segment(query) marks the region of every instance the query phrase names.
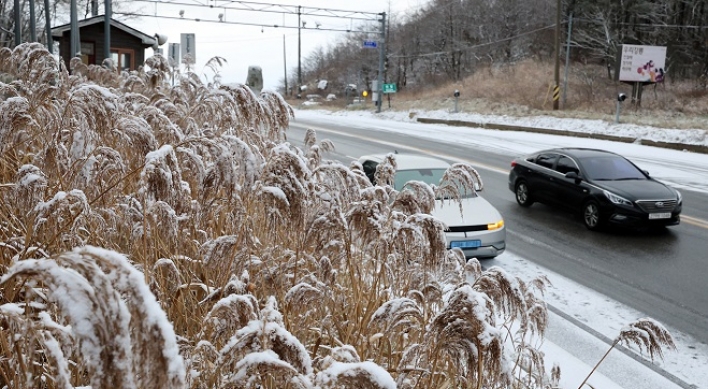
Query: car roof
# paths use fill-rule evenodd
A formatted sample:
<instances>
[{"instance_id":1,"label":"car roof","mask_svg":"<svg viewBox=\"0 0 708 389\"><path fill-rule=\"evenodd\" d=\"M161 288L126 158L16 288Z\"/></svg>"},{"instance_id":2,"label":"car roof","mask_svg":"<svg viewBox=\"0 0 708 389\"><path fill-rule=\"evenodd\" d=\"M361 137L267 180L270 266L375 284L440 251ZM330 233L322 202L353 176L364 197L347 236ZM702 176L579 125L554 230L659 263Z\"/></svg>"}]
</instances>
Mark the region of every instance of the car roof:
<instances>
[{"instance_id":1,"label":"car roof","mask_svg":"<svg viewBox=\"0 0 708 389\"><path fill-rule=\"evenodd\" d=\"M436 158L422 155L404 154L393 154L397 165L397 170L402 170L426 168L426 169L435 168L446 169L450 167L449 163L443 160ZM359 158L359 162L362 163L367 160L371 160L379 163L383 161L388 154L376 154L372 155L367 155Z\"/></svg>"},{"instance_id":2,"label":"car roof","mask_svg":"<svg viewBox=\"0 0 708 389\"><path fill-rule=\"evenodd\" d=\"M558 148L543 150L534 154L536 155L546 153L555 153L564 154L574 158L580 159L588 157L607 156L619 156L618 154L609 151L598 149L586 148L568 147L566 148Z\"/></svg>"}]
</instances>

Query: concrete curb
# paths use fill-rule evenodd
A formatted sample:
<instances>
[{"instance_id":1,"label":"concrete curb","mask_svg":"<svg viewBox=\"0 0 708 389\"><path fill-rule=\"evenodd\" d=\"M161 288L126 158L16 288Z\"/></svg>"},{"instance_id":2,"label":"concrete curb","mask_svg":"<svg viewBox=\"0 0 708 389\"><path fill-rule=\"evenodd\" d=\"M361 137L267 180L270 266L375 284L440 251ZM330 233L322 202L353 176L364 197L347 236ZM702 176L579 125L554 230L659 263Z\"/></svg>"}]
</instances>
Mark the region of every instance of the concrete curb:
<instances>
[{"instance_id":1,"label":"concrete curb","mask_svg":"<svg viewBox=\"0 0 708 389\"><path fill-rule=\"evenodd\" d=\"M676 150L685 150L697 153L708 154L708 146L678 143L662 142L610 135L549 129L489 123L484 123L456 120L437 119L431 118L417 118L416 120L421 123L436 124L445 124L450 126L469 127L506 131L514 131L538 133L554 135L567 136L613 141L627 143L633 143Z\"/></svg>"}]
</instances>

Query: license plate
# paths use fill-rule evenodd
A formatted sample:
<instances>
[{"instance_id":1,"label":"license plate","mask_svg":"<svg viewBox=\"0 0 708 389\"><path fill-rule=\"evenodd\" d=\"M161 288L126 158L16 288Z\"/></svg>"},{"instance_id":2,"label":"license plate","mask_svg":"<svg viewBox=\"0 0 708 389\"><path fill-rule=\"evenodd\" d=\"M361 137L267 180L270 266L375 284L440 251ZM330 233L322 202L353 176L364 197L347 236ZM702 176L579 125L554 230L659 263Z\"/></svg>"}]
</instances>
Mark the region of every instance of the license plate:
<instances>
[{"instance_id":1,"label":"license plate","mask_svg":"<svg viewBox=\"0 0 708 389\"><path fill-rule=\"evenodd\" d=\"M671 213L650 213L649 215L649 219L651 220L656 219L666 219L671 218Z\"/></svg>"},{"instance_id":2,"label":"license plate","mask_svg":"<svg viewBox=\"0 0 708 389\"><path fill-rule=\"evenodd\" d=\"M451 242L450 247L453 248L459 247L460 248L476 248L481 246L481 241L479 240L467 240L465 241L455 241Z\"/></svg>"}]
</instances>

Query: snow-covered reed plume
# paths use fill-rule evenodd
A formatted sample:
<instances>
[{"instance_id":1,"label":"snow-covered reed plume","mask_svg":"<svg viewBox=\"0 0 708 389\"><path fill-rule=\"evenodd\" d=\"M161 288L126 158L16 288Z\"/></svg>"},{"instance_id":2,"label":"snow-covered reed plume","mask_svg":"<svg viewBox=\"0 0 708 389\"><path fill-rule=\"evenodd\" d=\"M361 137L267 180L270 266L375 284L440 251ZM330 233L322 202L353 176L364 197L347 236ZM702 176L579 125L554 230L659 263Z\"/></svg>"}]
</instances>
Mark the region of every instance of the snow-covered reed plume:
<instances>
[{"instance_id":1,"label":"snow-covered reed plume","mask_svg":"<svg viewBox=\"0 0 708 389\"><path fill-rule=\"evenodd\" d=\"M608 350L593 368L588 375L580 385L578 389L581 389L600 364L604 361L607 356L620 342L630 346L634 346L638 347L640 351L648 353L652 361L656 358L663 359L663 347L673 351L676 347L673 337L662 324L650 318L641 318L636 321L622 328L619 335L615 339Z\"/></svg>"},{"instance_id":2,"label":"snow-covered reed plume","mask_svg":"<svg viewBox=\"0 0 708 389\"><path fill-rule=\"evenodd\" d=\"M182 359L177 350L175 335L169 322L145 284L141 274L130 265L125 257L102 249L86 247L61 254L54 258L44 259L29 259L16 262L0 280L0 286L16 291L29 287L44 285L44 291L36 297L46 308L40 312L54 312L50 307L55 307L57 315L71 327L70 332L77 340L81 359L75 361L85 368L92 387L110 387L130 389L137 387L174 388L184 387L184 371ZM59 371L67 370L63 360L56 366Z\"/></svg>"}]
</instances>

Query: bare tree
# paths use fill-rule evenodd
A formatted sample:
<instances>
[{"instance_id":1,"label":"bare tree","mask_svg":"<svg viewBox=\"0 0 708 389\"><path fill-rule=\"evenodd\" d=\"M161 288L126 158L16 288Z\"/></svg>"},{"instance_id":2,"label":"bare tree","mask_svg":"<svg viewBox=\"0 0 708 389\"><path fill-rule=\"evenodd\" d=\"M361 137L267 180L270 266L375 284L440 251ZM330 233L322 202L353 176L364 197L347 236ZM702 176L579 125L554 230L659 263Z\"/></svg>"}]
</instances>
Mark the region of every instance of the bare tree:
<instances>
[{"instance_id":1,"label":"bare tree","mask_svg":"<svg viewBox=\"0 0 708 389\"><path fill-rule=\"evenodd\" d=\"M424 7L390 25L388 32L387 54L388 62L387 79L398 84L400 88L421 86L433 82L461 79L477 71L482 66L513 63L524 58L552 58L557 0L433 0ZM574 20L571 38L572 59L601 64L614 64L619 45L635 44L668 46L667 68L670 76L678 78L708 76L708 52L704 49L708 42L708 0L562 0L562 14L567 16L560 28L565 35L568 12L572 9ZM310 69L326 69L329 79L344 80L356 73L366 79L376 78L376 53L358 48L353 42L365 36L353 34L350 40L345 40L313 57L311 61L321 61L324 57L328 63L308 64Z\"/></svg>"}]
</instances>

